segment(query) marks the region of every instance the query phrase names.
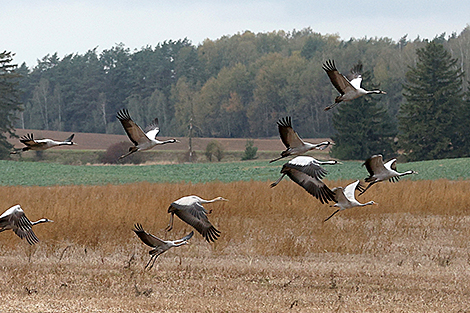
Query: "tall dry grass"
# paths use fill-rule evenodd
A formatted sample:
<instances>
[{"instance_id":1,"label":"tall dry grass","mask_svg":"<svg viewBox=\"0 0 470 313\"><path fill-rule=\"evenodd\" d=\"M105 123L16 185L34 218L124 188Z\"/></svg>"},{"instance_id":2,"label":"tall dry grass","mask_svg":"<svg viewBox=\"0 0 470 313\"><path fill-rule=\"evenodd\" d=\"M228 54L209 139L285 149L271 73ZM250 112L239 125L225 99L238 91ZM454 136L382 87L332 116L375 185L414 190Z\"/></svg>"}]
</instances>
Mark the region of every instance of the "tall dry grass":
<instances>
[{"instance_id":1,"label":"tall dry grass","mask_svg":"<svg viewBox=\"0 0 470 313\"><path fill-rule=\"evenodd\" d=\"M37 187L1 187L0 191L5 195L0 201L0 207L7 208L17 203L21 204L27 215L32 220L47 217L56 222L35 226L35 232L41 240L39 247L47 246L50 251L60 250L68 246L82 246L89 249L102 249L108 253L136 244L137 238L131 230L134 223L142 223L145 229L162 238L175 239L189 232L192 228L177 219L174 230L168 233L164 231L169 219L167 209L171 202L185 195L196 194L205 198L220 196L227 198L230 202L205 205L214 212L209 216L210 220L223 234L215 244L209 245L197 234L192 242L205 251L221 254L299 256L326 251L346 253L372 252L379 247L391 246L398 240L405 240L413 232L426 232L430 237L434 229L440 231L458 229L460 224L466 220L470 207L469 181L406 181L377 184L358 199L363 202L374 199L379 205L353 209L341 212L328 222L321 222L335 209L327 205L323 205L292 182L286 180L274 188L270 188L268 182L249 182L190 184L157 184L143 183L127 185ZM22 246L12 232L3 232L0 243L4 252ZM435 215L447 217L445 224L432 222ZM469 234L465 226L457 236L462 240ZM346 185L349 181L327 182L330 186Z\"/></svg>"},{"instance_id":2,"label":"tall dry grass","mask_svg":"<svg viewBox=\"0 0 470 313\"><path fill-rule=\"evenodd\" d=\"M406 181L376 184L360 198L361 203L372 199L380 205L342 211L327 222L321 222L335 209L318 201L292 182L285 180L272 189L267 182L246 182L195 184L156 184L142 183L129 185L42 187L1 187L0 207L7 208L17 203L21 204L30 219L49 218L56 222L34 226L41 243L31 247L10 231L0 233L0 293L0 312L283 312L370 311L440 312L444 309L457 312L470 308L469 243L470 181ZM222 232L220 239L210 245L197 233L188 245L170 250L158 259L155 267L150 271L143 270L149 250L131 230L134 223L142 223L145 229L162 238L177 239L192 229L176 218L172 232L164 231L169 219L167 208L172 201L189 194L196 194L205 198L224 196L230 202L207 204L207 208L213 210L209 220ZM327 182L330 186L345 185L350 181Z\"/></svg>"}]
</instances>

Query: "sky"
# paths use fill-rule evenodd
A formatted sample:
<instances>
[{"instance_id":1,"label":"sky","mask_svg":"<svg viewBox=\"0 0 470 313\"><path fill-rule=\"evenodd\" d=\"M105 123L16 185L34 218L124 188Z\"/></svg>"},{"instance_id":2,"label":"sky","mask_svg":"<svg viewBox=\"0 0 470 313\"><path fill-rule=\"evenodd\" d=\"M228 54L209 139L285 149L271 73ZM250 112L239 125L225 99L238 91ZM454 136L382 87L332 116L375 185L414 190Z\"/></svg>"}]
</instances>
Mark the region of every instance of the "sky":
<instances>
[{"instance_id":1,"label":"sky","mask_svg":"<svg viewBox=\"0 0 470 313\"><path fill-rule=\"evenodd\" d=\"M202 1L136 0L132 1L118 0L85 0L81 1L69 0L12 0L3 2L0 8L0 25L2 32L0 49L15 53L13 63L21 65L24 61L30 67L37 65L37 60L49 54L57 53L60 58L73 53L83 54L96 47L99 52L121 43L132 50L155 45L167 40L189 39L196 47L206 39L215 40L226 35L230 36L247 31L262 33L282 30L287 32L309 28L323 35L330 34L340 35L340 39L386 37L396 41L406 35L410 41L418 37L430 39L445 32L446 34L459 33L470 24L470 6L467 0L407 0L382 1L378 0L332 1L282 1L278 0L260 1L233 0L218 1L212 0Z\"/></svg>"}]
</instances>

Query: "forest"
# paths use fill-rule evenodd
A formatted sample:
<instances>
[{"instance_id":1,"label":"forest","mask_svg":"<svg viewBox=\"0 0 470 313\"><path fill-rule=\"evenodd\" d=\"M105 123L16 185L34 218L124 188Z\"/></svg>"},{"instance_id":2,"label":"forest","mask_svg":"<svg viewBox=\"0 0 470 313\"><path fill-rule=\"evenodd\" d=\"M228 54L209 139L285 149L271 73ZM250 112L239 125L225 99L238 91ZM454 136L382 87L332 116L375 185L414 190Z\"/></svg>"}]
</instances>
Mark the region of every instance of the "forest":
<instances>
[{"instance_id":1,"label":"forest","mask_svg":"<svg viewBox=\"0 0 470 313\"><path fill-rule=\"evenodd\" d=\"M167 41L132 51L121 43L99 53L96 47L83 54L69 54L60 59L56 53L44 56L34 67L29 68L24 64L18 66L17 73L21 74L19 85L23 109L13 126L17 128L57 130L75 132L124 133L115 115L120 108L127 108L135 121L144 126L158 116L162 136L187 136L191 121L195 136L254 138L277 136L276 120L285 116L292 116L295 129L304 137L332 137L335 133L332 112L325 112L324 107L332 103L337 93L321 66L328 59L334 60L340 72L347 74L354 64L361 62L368 74L363 83L378 86L388 94L382 96L370 95L389 115L395 125L400 107L404 101L403 90L407 71L417 63L416 50L425 46L428 41L420 38L411 40L405 36L397 42L387 38L366 38L343 40L336 35L322 35L308 28L298 31L280 31L256 34L249 31L213 40L208 39L196 47L187 39ZM467 26L460 34L442 34L433 39L444 45L463 71L462 89L467 91L470 69L470 27Z\"/></svg>"}]
</instances>

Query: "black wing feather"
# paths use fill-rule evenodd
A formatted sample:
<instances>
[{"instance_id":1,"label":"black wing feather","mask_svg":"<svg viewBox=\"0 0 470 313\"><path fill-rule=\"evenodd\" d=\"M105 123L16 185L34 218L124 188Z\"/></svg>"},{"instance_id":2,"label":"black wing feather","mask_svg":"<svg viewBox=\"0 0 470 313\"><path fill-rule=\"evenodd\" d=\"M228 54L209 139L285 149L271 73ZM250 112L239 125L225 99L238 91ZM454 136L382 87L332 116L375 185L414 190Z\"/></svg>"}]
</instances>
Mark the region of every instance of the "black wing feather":
<instances>
[{"instance_id":1,"label":"black wing feather","mask_svg":"<svg viewBox=\"0 0 470 313\"><path fill-rule=\"evenodd\" d=\"M319 165L314 163L310 163L310 164L306 166L304 165L297 165L289 162L285 164L284 164L283 168L281 171L281 173L287 172L289 168L297 170L319 180L320 180L326 176L327 172L326 170Z\"/></svg>"},{"instance_id":2,"label":"black wing feather","mask_svg":"<svg viewBox=\"0 0 470 313\"><path fill-rule=\"evenodd\" d=\"M322 204L330 201L334 201L334 193L319 179L317 179L303 172L293 168L289 168L291 169L286 170L285 174L289 176L292 180L303 188L309 193L316 198L319 199Z\"/></svg>"},{"instance_id":3,"label":"black wing feather","mask_svg":"<svg viewBox=\"0 0 470 313\"><path fill-rule=\"evenodd\" d=\"M179 205L176 203L172 203L168 211L173 212L182 220L193 227L209 242L213 242L220 236L220 232L210 223L207 217L205 209L201 206L202 210L200 209L189 208L186 206Z\"/></svg>"},{"instance_id":4,"label":"black wing feather","mask_svg":"<svg viewBox=\"0 0 470 313\"><path fill-rule=\"evenodd\" d=\"M72 142L73 138L74 138L74 134L72 134L72 135L68 137L68 138L63 141L65 142Z\"/></svg>"}]
</instances>

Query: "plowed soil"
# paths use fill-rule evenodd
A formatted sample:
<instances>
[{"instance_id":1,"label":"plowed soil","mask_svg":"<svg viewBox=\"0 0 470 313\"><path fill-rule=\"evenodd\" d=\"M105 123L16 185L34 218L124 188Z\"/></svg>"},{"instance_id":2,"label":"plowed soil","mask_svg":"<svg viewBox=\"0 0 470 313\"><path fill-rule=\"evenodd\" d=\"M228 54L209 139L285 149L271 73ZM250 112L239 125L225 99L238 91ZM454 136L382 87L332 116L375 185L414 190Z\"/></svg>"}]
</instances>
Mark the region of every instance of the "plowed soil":
<instances>
[{"instance_id":1,"label":"plowed soil","mask_svg":"<svg viewBox=\"0 0 470 313\"><path fill-rule=\"evenodd\" d=\"M62 147L59 149L95 150L105 150L111 145L123 141L131 143L126 135L86 133L75 133L74 141L77 145ZM247 139L243 138L193 138L192 142L193 146L193 150L204 150L208 143L212 140L216 140L222 144L227 151L244 151ZM41 130L17 129L16 134L20 137L27 134L32 133L36 139L48 138L56 140L63 140L69 137L72 133L68 132ZM258 151L283 151L285 148L279 138L267 138L263 139L254 139L254 146L258 147ZM186 137L174 137L180 141L180 144L162 145L158 150L187 150L189 145L189 139ZM9 140L17 149L25 146L19 142L19 138L9 138ZM313 139L304 139L309 142L316 143L329 139L319 138ZM169 139L169 137L159 137L159 141Z\"/></svg>"}]
</instances>

